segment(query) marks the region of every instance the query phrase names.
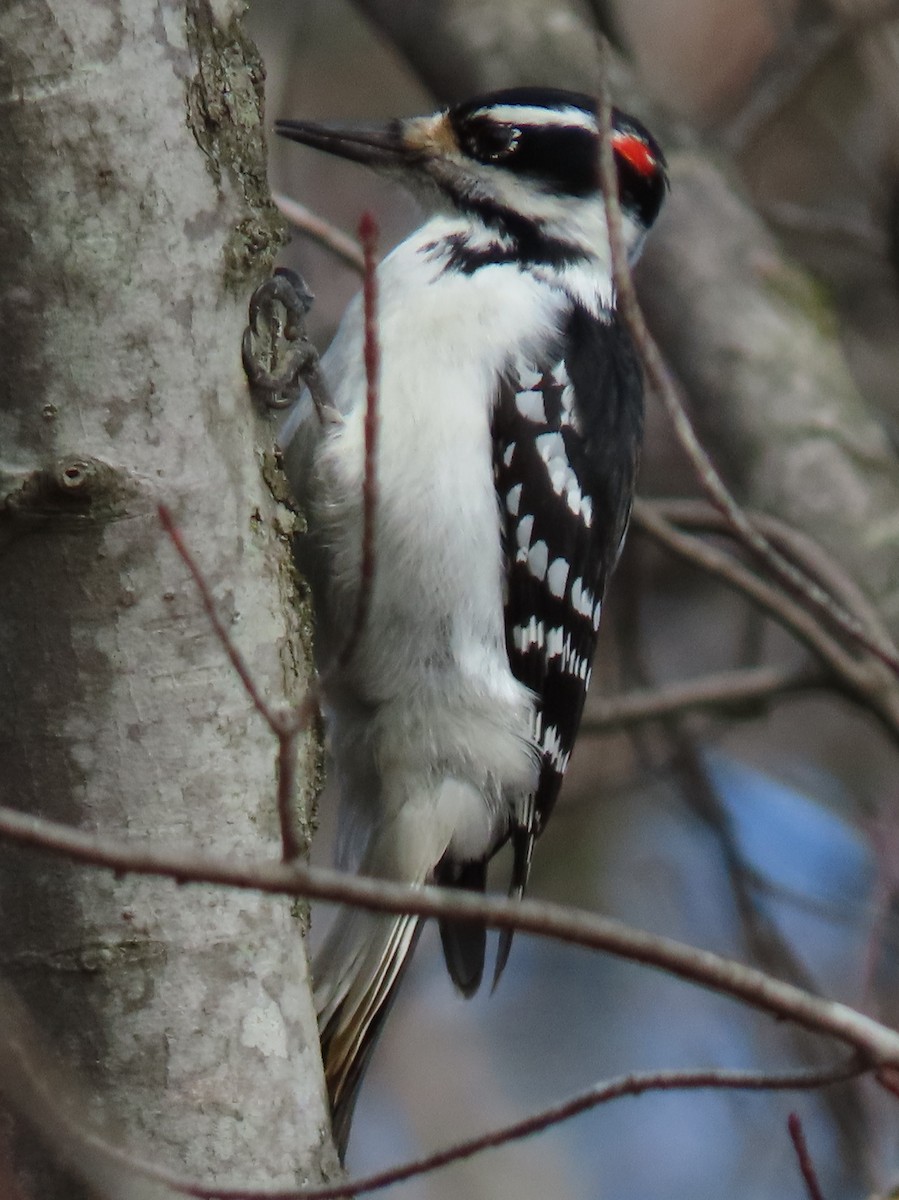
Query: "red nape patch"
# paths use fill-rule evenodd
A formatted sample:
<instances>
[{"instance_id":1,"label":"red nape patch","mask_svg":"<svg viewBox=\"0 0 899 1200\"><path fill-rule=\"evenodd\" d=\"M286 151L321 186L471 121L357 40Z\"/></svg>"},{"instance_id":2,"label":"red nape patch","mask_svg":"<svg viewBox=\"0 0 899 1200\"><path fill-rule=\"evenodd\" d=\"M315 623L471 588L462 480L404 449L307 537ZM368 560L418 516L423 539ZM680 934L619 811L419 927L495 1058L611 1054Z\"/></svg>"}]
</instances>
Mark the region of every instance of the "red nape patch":
<instances>
[{"instance_id":1,"label":"red nape patch","mask_svg":"<svg viewBox=\"0 0 899 1200\"><path fill-rule=\"evenodd\" d=\"M630 164L638 173L644 176L651 176L657 169L657 161L644 141L633 134L627 133L614 133L612 139L614 151Z\"/></svg>"}]
</instances>

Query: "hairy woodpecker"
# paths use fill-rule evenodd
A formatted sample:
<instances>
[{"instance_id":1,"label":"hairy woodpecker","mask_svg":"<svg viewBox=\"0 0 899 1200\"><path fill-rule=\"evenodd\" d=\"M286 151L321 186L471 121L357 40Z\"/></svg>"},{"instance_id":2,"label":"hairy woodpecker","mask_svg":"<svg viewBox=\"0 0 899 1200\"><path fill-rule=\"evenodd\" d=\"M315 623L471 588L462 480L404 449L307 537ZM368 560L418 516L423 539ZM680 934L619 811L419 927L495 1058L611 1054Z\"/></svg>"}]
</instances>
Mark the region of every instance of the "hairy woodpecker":
<instances>
[{"instance_id":1,"label":"hairy woodpecker","mask_svg":"<svg viewBox=\"0 0 899 1200\"><path fill-rule=\"evenodd\" d=\"M388 256L378 269L381 367L373 582L366 624L348 662L341 653L355 612L361 569L365 387L362 308L358 297L349 307L321 366L340 418L322 424L305 395L288 416L280 436L288 478L308 512L309 532L300 553L314 593L318 663L326 692L330 741L341 797L339 861L374 876L484 890L488 862L508 840L514 849L511 894L524 893L534 843L555 804L579 724L589 682L604 587L618 557L630 510L643 423L642 377L632 344L616 313L604 202L599 189L596 102L590 96L540 88L519 88L485 95L426 117L397 120L379 129L280 120L276 131L294 141L397 174L435 213ZM339 915L314 967L315 992L336 1135L344 1148L358 1084L418 934L415 916L383 917L347 909ZM650 133L635 119L615 110L612 133L627 247L633 260L658 213L667 185L664 155ZM440 927L447 969L461 992L470 996L482 981L485 930L444 919ZM500 941L494 983L503 969L512 939Z\"/></svg>"}]
</instances>

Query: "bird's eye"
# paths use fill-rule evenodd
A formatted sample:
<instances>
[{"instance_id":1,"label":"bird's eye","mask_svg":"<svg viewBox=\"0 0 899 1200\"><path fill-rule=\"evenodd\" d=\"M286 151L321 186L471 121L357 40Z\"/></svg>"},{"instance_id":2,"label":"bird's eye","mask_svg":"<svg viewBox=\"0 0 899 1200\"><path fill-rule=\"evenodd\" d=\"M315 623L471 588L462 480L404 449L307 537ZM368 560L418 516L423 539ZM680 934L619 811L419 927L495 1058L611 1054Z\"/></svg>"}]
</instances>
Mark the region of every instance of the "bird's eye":
<instances>
[{"instance_id":1,"label":"bird's eye","mask_svg":"<svg viewBox=\"0 0 899 1200\"><path fill-rule=\"evenodd\" d=\"M494 162L502 159L513 151L521 135L521 131L513 126L483 123L474 131L471 140L471 151L473 156L484 162Z\"/></svg>"}]
</instances>

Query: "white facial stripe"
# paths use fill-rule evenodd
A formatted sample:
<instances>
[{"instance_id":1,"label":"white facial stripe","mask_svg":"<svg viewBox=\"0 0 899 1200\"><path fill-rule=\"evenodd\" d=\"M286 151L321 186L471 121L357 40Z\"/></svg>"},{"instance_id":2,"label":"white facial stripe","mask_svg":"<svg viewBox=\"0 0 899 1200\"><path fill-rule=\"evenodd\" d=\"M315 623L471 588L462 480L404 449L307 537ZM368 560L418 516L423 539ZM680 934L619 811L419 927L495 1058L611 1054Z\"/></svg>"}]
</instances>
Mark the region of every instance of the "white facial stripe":
<instances>
[{"instance_id":1,"label":"white facial stripe","mask_svg":"<svg viewBox=\"0 0 899 1200\"><path fill-rule=\"evenodd\" d=\"M575 127L596 134L596 123L593 115L575 107L570 107L559 109L548 109L537 106L497 105L477 110L472 117L485 117L497 122L517 126L528 126L543 128L551 125Z\"/></svg>"}]
</instances>

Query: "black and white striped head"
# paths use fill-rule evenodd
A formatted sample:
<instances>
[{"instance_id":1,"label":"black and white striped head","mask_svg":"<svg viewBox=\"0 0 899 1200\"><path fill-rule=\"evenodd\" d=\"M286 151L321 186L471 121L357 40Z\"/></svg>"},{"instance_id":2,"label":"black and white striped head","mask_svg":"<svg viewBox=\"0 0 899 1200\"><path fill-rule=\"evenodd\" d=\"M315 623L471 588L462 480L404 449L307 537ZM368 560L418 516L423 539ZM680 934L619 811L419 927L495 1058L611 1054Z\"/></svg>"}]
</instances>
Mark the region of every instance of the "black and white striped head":
<instances>
[{"instance_id":1,"label":"black and white striped head","mask_svg":"<svg viewBox=\"0 0 899 1200\"><path fill-rule=\"evenodd\" d=\"M605 215L599 188L596 101L590 96L561 90L529 87L493 92L425 117L399 119L377 129L279 120L276 130L285 137L378 168L393 171L433 206L457 210L479 220L539 255L539 243L570 248L577 254L595 254L597 243L605 244ZM628 250L635 258L661 207L667 185L665 157L656 141L638 120L613 109L612 136Z\"/></svg>"}]
</instances>

